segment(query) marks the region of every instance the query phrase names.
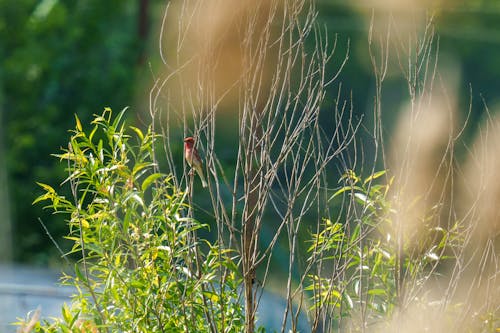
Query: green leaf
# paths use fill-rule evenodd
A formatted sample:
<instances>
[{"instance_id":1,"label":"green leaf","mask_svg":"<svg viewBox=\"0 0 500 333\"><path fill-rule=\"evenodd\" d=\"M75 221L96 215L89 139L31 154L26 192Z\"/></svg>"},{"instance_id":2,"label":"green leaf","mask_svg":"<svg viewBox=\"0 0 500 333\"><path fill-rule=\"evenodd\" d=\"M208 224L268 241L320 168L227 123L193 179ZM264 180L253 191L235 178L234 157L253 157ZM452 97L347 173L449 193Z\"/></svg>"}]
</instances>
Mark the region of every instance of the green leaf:
<instances>
[{"instance_id":1,"label":"green leaf","mask_svg":"<svg viewBox=\"0 0 500 333\"><path fill-rule=\"evenodd\" d=\"M137 192L132 192L123 199L124 203L129 202L127 201L132 200L136 202L141 206L144 207L145 205L143 200L139 195Z\"/></svg>"},{"instance_id":2,"label":"green leaf","mask_svg":"<svg viewBox=\"0 0 500 333\"><path fill-rule=\"evenodd\" d=\"M98 143L97 150L97 154L99 159L101 163L104 163L104 159L103 142L101 138Z\"/></svg>"},{"instance_id":3,"label":"green leaf","mask_svg":"<svg viewBox=\"0 0 500 333\"><path fill-rule=\"evenodd\" d=\"M131 221L132 219L132 212L131 210L127 210L123 220L123 229L126 233L128 229Z\"/></svg>"},{"instance_id":4,"label":"green leaf","mask_svg":"<svg viewBox=\"0 0 500 333\"><path fill-rule=\"evenodd\" d=\"M79 268L79 265L77 264L75 264L75 273L78 279L80 279L80 281L86 281L86 279L82 273Z\"/></svg>"},{"instance_id":5,"label":"green leaf","mask_svg":"<svg viewBox=\"0 0 500 333\"><path fill-rule=\"evenodd\" d=\"M95 125L92 130L90 134L89 135L89 141L92 142L93 138L93 137L95 134L98 128L98 127L99 126Z\"/></svg>"},{"instance_id":6,"label":"green leaf","mask_svg":"<svg viewBox=\"0 0 500 333\"><path fill-rule=\"evenodd\" d=\"M368 294L373 296L380 295L384 295L386 294L386 290L384 289L370 289L368 292Z\"/></svg>"},{"instance_id":7,"label":"green leaf","mask_svg":"<svg viewBox=\"0 0 500 333\"><path fill-rule=\"evenodd\" d=\"M66 323L70 323L72 320L71 312L70 312L69 308L68 308L66 303L63 303L62 310L61 308L62 316L63 318Z\"/></svg>"},{"instance_id":8,"label":"green leaf","mask_svg":"<svg viewBox=\"0 0 500 333\"><path fill-rule=\"evenodd\" d=\"M144 135L140 129L136 127L132 126L130 126L130 130L131 129L137 134L141 141L145 140L144 139Z\"/></svg>"},{"instance_id":9,"label":"green leaf","mask_svg":"<svg viewBox=\"0 0 500 333\"><path fill-rule=\"evenodd\" d=\"M37 184L45 190L50 193L55 193L55 192L54 188L49 185L43 183L37 182L35 183Z\"/></svg>"},{"instance_id":10,"label":"green leaf","mask_svg":"<svg viewBox=\"0 0 500 333\"><path fill-rule=\"evenodd\" d=\"M343 296L347 303L350 309L353 309L354 307L354 303L348 293L344 293L344 295Z\"/></svg>"},{"instance_id":11,"label":"green leaf","mask_svg":"<svg viewBox=\"0 0 500 333\"><path fill-rule=\"evenodd\" d=\"M360 181L360 178L356 175L354 171L350 169L348 169L342 176L339 180L339 182L345 180L350 180L352 184L353 183L356 183Z\"/></svg>"},{"instance_id":12,"label":"green leaf","mask_svg":"<svg viewBox=\"0 0 500 333\"><path fill-rule=\"evenodd\" d=\"M368 198L364 193L357 192L353 195L363 204L370 204L370 200Z\"/></svg>"},{"instance_id":13,"label":"green leaf","mask_svg":"<svg viewBox=\"0 0 500 333\"><path fill-rule=\"evenodd\" d=\"M132 172L132 173L134 176L142 170L147 171L147 169L146 168L153 166L154 166L154 163L148 162L142 162L144 163L139 163L135 165L134 166ZM145 168L146 170L144 170Z\"/></svg>"},{"instance_id":14,"label":"green leaf","mask_svg":"<svg viewBox=\"0 0 500 333\"><path fill-rule=\"evenodd\" d=\"M32 205L33 205L39 202L47 200L51 200L53 199L53 195L48 193L46 193L36 198L32 203Z\"/></svg>"},{"instance_id":15,"label":"green leaf","mask_svg":"<svg viewBox=\"0 0 500 333\"><path fill-rule=\"evenodd\" d=\"M128 107L126 107L121 111L119 113L114 120L112 124L112 127L116 129L117 127L118 129L118 124L120 124L123 116L128 109ZM106 108L110 111L111 113L111 109L110 108Z\"/></svg>"},{"instance_id":16,"label":"green leaf","mask_svg":"<svg viewBox=\"0 0 500 333\"><path fill-rule=\"evenodd\" d=\"M74 315L70 323L69 322L69 327L72 328L79 317L81 310L78 310Z\"/></svg>"},{"instance_id":17,"label":"green leaf","mask_svg":"<svg viewBox=\"0 0 500 333\"><path fill-rule=\"evenodd\" d=\"M150 175L142 182L141 188L143 192L156 180L160 178L165 175L159 173L155 173Z\"/></svg>"},{"instance_id":18,"label":"green leaf","mask_svg":"<svg viewBox=\"0 0 500 333\"><path fill-rule=\"evenodd\" d=\"M363 185L367 184L367 183L380 177L386 174L386 170L384 170L376 172L364 180Z\"/></svg>"},{"instance_id":19,"label":"green leaf","mask_svg":"<svg viewBox=\"0 0 500 333\"><path fill-rule=\"evenodd\" d=\"M76 127L79 132L82 132L83 131L81 123L77 115L75 113Z\"/></svg>"},{"instance_id":20,"label":"green leaf","mask_svg":"<svg viewBox=\"0 0 500 333\"><path fill-rule=\"evenodd\" d=\"M347 191L357 190L359 191L363 191L363 189L361 187L357 186L346 186L344 187L343 187L334 193L329 199L329 201L341 194Z\"/></svg>"}]
</instances>

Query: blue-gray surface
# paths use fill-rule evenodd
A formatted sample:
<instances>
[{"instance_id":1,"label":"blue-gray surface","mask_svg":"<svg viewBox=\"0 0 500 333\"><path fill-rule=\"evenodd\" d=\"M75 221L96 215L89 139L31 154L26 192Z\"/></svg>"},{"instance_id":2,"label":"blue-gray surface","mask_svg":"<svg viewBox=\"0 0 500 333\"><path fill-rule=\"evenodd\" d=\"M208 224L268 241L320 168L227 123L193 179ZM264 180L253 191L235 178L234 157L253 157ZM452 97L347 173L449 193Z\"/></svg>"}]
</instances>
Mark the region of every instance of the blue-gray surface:
<instances>
[{"instance_id":1,"label":"blue-gray surface","mask_svg":"<svg viewBox=\"0 0 500 333\"><path fill-rule=\"evenodd\" d=\"M59 278L59 274L48 269L44 269L20 266L0 265L0 332L16 332L16 327L11 325L18 317L25 318L27 313L40 307L42 318L60 316L62 302L69 302L69 300L72 290L67 287L60 286L58 282Z\"/></svg>"},{"instance_id":2,"label":"blue-gray surface","mask_svg":"<svg viewBox=\"0 0 500 333\"><path fill-rule=\"evenodd\" d=\"M59 281L60 274L54 270L17 266L0 265L0 332L16 332L16 327L11 325L18 317L25 318L27 313L41 307L41 318L60 317L61 306L64 302L69 303L72 292L72 288L60 286ZM258 325L264 326L267 332L280 332L286 301L278 295L267 292L263 292L258 311ZM306 316L302 313L299 319L299 332L309 332ZM284 332L288 332L289 327Z\"/></svg>"},{"instance_id":3,"label":"blue-gray surface","mask_svg":"<svg viewBox=\"0 0 500 333\"><path fill-rule=\"evenodd\" d=\"M282 297L276 294L268 292L264 292L259 304L257 317L257 326L261 325L266 328L266 332L281 332L283 316L286 306L286 300ZM305 314L301 312L298 318L297 331L301 333L307 333L311 331ZM289 314L285 331L287 333L291 331L290 318L290 312Z\"/></svg>"}]
</instances>

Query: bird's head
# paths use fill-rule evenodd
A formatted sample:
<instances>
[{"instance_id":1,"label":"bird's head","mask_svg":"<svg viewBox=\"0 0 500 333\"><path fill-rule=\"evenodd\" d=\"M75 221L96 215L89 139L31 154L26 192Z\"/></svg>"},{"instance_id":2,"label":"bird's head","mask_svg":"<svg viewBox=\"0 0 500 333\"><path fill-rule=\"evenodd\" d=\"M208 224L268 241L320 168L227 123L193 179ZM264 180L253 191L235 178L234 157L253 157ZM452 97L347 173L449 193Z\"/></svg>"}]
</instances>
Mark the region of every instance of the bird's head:
<instances>
[{"instance_id":1,"label":"bird's head","mask_svg":"<svg viewBox=\"0 0 500 333\"><path fill-rule=\"evenodd\" d=\"M192 148L194 145L195 141L193 137L186 137L184 140L185 145L190 148Z\"/></svg>"}]
</instances>

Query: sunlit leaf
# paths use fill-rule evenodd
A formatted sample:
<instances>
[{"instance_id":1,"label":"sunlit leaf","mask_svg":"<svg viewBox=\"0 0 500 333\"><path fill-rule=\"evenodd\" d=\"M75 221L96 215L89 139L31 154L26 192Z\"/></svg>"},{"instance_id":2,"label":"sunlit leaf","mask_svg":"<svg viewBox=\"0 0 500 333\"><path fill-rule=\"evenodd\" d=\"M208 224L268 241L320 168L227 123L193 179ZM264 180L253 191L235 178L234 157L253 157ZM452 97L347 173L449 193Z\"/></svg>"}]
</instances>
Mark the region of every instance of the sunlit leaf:
<instances>
[{"instance_id":1,"label":"sunlit leaf","mask_svg":"<svg viewBox=\"0 0 500 333\"><path fill-rule=\"evenodd\" d=\"M365 194L358 192L357 192L353 195L357 198L363 202L363 203L368 204L369 202L368 198Z\"/></svg>"},{"instance_id":2,"label":"sunlit leaf","mask_svg":"<svg viewBox=\"0 0 500 333\"><path fill-rule=\"evenodd\" d=\"M63 320L68 323L71 322L72 317L69 309L66 304L67 303L63 303L63 305L61 309Z\"/></svg>"},{"instance_id":3,"label":"sunlit leaf","mask_svg":"<svg viewBox=\"0 0 500 333\"><path fill-rule=\"evenodd\" d=\"M132 126L130 126L130 130L131 128L138 136L141 140L142 142L144 139L144 135L140 129L136 127Z\"/></svg>"},{"instance_id":4,"label":"sunlit leaf","mask_svg":"<svg viewBox=\"0 0 500 333\"><path fill-rule=\"evenodd\" d=\"M386 174L386 170L383 170L376 172L370 176L365 179L363 183L364 185Z\"/></svg>"},{"instance_id":5,"label":"sunlit leaf","mask_svg":"<svg viewBox=\"0 0 500 333\"><path fill-rule=\"evenodd\" d=\"M155 173L150 175L143 181L143 182L141 186L142 191L146 191L152 183L163 176L165 175L159 173Z\"/></svg>"},{"instance_id":6,"label":"sunlit leaf","mask_svg":"<svg viewBox=\"0 0 500 333\"><path fill-rule=\"evenodd\" d=\"M76 127L79 132L82 132L83 128L82 130L82 127L81 123L77 115L75 113Z\"/></svg>"},{"instance_id":7,"label":"sunlit leaf","mask_svg":"<svg viewBox=\"0 0 500 333\"><path fill-rule=\"evenodd\" d=\"M369 291L368 289L368 294L373 296L380 295L384 295L386 294L386 290L382 289L370 289Z\"/></svg>"},{"instance_id":8,"label":"sunlit leaf","mask_svg":"<svg viewBox=\"0 0 500 333\"><path fill-rule=\"evenodd\" d=\"M329 199L329 200L333 200L332 199L347 191L353 191L355 190L362 191L362 188L361 188L357 186L345 186L335 192Z\"/></svg>"}]
</instances>

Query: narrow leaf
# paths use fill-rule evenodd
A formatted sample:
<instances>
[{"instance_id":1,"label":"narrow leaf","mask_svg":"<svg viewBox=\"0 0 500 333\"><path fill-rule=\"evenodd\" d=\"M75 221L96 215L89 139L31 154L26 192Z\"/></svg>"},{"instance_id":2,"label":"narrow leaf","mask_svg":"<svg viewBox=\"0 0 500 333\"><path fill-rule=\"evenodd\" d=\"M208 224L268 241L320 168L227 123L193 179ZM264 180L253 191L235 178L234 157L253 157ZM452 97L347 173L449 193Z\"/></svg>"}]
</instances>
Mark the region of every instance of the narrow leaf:
<instances>
[{"instance_id":1,"label":"narrow leaf","mask_svg":"<svg viewBox=\"0 0 500 333\"><path fill-rule=\"evenodd\" d=\"M154 181L163 176L163 174L159 173L156 173L149 175L143 182L141 186L142 191L144 192Z\"/></svg>"},{"instance_id":2,"label":"narrow leaf","mask_svg":"<svg viewBox=\"0 0 500 333\"><path fill-rule=\"evenodd\" d=\"M386 170L382 170L377 172L376 172L364 180L363 184L366 184L373 180L374 180L386 174Z\"/></svg>"},{"instance_id":3,"label":"narrow leaf","mask_svg":"<svg viewBox=\"0 0 500 333\"><path fill-rule=\"evenodd\" d=\"M82 132L82 126L80 121L77 115L75 113L76 127L79 132Z\"/></svg>"}]
</instances>

